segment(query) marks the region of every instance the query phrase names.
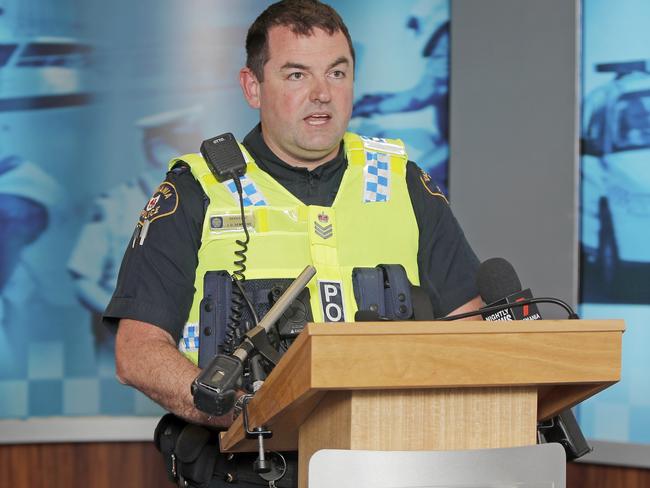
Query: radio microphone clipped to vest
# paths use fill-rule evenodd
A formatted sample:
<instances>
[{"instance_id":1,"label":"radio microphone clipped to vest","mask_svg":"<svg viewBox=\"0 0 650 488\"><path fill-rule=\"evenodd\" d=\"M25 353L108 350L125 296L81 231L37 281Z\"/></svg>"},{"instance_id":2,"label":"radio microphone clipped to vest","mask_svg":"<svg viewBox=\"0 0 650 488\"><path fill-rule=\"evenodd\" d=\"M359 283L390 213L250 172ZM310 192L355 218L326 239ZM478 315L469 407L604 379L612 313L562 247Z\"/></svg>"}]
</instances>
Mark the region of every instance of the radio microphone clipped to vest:
<instances>
[{"instance_id":1,"label":"radio microphone clipped to vest","mask_svg":"<svg viewBox=\"0 0 650 488\"><path fill-rule=\"evenodd\" d=\"M243 189L240 179L246 172L246 162L237 141L232 133L225 133L206 140L201 143L200 151L210 171L220 183L232 179L236 187L239 199L241 219L245 240L236 239L235 243L241 248L234 251L236 258L234 262L233 281L237 291L236 298L233 299L232 316L235 326L239 325L245 303L255 317L255 311L241 284L245 280L246 262L246 254L250 240L247 223L245 218Z\"/></svg>"},{"instance_id":2,"label":"radio microphone clipped to vest","mask_svg":"<svg viewBox=\"0 0 650 488\"><path fill-rule=\"evenodd\" d=\"M244 175L246 171L246 162L235 138L232 133L225 133L203 141L200 147L201 154L206 162L208 167L212 173L219 182L223 182L234 178L236 185L239 177Z\"/></svg>"}]
</instances>

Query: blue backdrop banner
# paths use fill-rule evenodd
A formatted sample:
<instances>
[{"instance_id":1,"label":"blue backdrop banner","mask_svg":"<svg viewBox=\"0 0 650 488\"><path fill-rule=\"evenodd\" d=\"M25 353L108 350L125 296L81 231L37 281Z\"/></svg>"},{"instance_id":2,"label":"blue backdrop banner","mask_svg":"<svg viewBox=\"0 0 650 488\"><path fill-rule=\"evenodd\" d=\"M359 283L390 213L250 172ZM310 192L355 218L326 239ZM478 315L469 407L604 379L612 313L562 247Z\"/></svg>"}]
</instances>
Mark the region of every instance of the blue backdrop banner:
<instances>
[{"instance_id":1,"label":"blue backdrop banner","mask_svg":"<svg viewBox=\"0 0 650 488\"><path fill-rule=\"evenodd\" d=\"M230 130L240 139L256 124L258 114L246 105L238 84L238 72L244 63L244 39L248 26L269 2L256 0L141 1L11 0L0 6L0 420L97 416L159 416L163 411L147 398L115 380L112 333L101 326L101 314L113 291L122 256L141 210L165 175L167 161L174 155L197 151L201 140ZM347 1L331 1L349 26L357 53L355 104L351 128L365 135L403 137L412 159L428 170L442 186L446 184L448 153L448 73L449 9L447 0L393 2L386 0Z\"/></svg>"}]
</instances>

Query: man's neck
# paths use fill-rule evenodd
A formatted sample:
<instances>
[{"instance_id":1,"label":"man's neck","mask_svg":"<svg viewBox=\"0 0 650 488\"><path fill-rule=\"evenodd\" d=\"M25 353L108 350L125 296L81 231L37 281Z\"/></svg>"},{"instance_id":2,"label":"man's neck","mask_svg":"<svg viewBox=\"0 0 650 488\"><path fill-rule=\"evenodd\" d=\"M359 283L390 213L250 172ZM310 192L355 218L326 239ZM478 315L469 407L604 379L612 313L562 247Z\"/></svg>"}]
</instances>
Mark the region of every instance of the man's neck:
<instances>
[{"instance_id":1,"label":"man's neck","mask_svg":"<svg viewBox=\"0 0 650 488\"><path fill-rule=\"evenodd\" d=\"M282 161L291 166L296 167L304 168L311 171L334 159L338 154L340 145L335 147L330 151L322 156L318 156L314 159L303 159L297 158L285 152L266 137L264 132L262 130L262 138L269 149Z\"/></svg>"}]
</instances>

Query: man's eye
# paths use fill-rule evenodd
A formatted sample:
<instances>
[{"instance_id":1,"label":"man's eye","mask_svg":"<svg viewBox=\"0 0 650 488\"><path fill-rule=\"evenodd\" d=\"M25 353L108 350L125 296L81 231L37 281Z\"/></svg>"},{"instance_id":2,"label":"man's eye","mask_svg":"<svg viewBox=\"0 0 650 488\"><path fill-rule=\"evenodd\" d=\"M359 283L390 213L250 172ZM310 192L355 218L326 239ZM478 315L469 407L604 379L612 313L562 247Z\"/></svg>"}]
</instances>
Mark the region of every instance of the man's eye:
<instances>
[{"instance_id":1,"label":"man's eye","mask_svg":"<svg viewBox=\"0 0 650 488\"><path fill-rule=\"evenodd\" d=\"M300 72L293 72L295 73L291 73L288 78L292 80L300 80L304 78L304 74Z\"/></svg>"},{"instance_id":2,"label":"man's eye","mask_svg":"<svg viewBox=\"0 0 650 488\"><path fill-rule=\"evenodd\" d=\"M345 72L344 72L340 70L336 70L331 73L331 76L335 78L343 78L346 76Z\"/></svg>"}]
</instances>

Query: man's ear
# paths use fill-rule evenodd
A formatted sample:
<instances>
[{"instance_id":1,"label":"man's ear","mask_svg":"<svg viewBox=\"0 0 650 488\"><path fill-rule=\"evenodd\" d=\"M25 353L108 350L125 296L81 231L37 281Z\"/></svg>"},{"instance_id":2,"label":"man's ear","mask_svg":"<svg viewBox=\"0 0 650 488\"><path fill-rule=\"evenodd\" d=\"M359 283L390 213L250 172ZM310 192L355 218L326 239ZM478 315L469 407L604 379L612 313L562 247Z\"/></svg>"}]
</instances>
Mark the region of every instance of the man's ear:
<instances>
[{"instance_id":1,"label":"man's ear","mask_svg":"<svg viewBox=\"0 0 650 488\"><path fill-rule=\"evenodd\" d=\"M240 85L247 102L253 109L260 109L260 83L254 73L249 68L245 67L240 70L239 77Z\"/></svg>"}]
</instances>

